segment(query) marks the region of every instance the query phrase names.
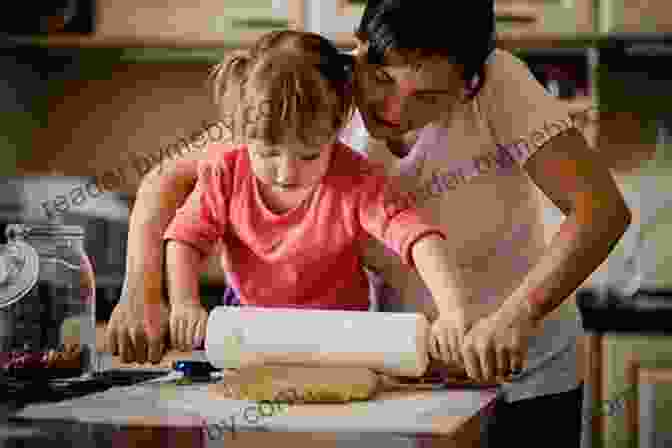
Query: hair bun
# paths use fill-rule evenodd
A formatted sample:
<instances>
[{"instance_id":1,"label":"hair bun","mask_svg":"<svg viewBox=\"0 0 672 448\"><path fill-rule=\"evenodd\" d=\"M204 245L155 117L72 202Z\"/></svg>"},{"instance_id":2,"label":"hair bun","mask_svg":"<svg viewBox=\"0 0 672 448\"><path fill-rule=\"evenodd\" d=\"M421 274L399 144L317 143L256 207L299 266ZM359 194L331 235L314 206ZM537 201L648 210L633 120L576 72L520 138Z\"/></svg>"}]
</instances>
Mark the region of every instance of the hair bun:
<instances>
[{"instance_id":1,"label":"hair bun","mask_svg":"<svg viewBox=\"0 0 672 448\"><path fill-rule=\"evenodd\" d=\"M330 57L324 62L317 65L321 73L329 80L338 84L351 82L354 63L355 61L354 57L348 54L338 52L334 57Z\"/></svg>"},{"instance_id":2,"label":"hair bun","mask_svg":"<svg viewBox=\"0 0 672 448\"><path fill-rule=\"evenodd\" d=\"M354 69L355 60L355 57L352 55L348 53L339 53L339 57L344 68L349 78L352 74Z\"/></svg>"}]
</instances>

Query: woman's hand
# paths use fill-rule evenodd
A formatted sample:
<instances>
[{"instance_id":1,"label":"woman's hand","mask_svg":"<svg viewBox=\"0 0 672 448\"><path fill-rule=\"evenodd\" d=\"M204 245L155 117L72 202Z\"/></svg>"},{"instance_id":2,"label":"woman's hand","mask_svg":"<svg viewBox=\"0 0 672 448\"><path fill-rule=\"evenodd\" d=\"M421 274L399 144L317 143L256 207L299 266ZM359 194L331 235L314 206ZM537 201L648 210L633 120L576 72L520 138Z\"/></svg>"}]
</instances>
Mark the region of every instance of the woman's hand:
<instances>
[{"instance_id":1,"label":"woman's hand","mask_svg":"<svg viewBox=\"0 0 672 448\"><path fill-rule=\"evenodd\" d=\"M496 312L476 322L464 338L461 353L468 376L477 381L491 381L497 378L506 378L512 373L519 373L523 369L528 346L529 337L535 329L536 325L527 306L521 306L518 312L512 313Z\"/></svg>"},{"instance_id":2,"label":"woman's hand","mask_svg":"<svg viewBox=\"0 0 672 448\"><path fill-rule=\"evenodd\" d=\"M170 318L170 334L172 347L182 351L191 351L193 348L201 345L205 339L208 316L207 310L201 304L187 303L177 303L171 305Z\"/></svg>"}]
</instances>

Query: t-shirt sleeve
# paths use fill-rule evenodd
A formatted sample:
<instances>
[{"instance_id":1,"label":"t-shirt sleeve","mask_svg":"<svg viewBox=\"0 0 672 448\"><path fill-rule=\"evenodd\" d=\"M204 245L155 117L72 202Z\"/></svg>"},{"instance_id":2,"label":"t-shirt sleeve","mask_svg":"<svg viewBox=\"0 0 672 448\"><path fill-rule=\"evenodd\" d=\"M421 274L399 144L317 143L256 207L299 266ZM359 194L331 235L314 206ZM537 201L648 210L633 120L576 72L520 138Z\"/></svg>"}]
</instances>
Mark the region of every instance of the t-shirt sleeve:
<instances>
[{"instance_id":1,"label":"t-shirt sleeve","mask_svg":"<svg viewBox=\"0 0 672 448\"><path fill-rule=\"evenodd\" d=\"M413 244L423 237L429 234L436 234L445 239L445 235L441 228L433 224L415 207L411 196L403 193L392 179L380 174L372 174L365 177L360 190L358 208L360 223L366 232L383 243L398 254L406 265L415 268L412 255Z\"/></svg>"},{"instance_id":2,"label":"t-shirt sleeve","mask_svg":"<svg viewBox=\"0 0 672 448\"><path fill-rule=\"evenodd\" d=\"M164 240L170 239L188 243L207 255L212 252L216 244L224 235L228 221L227 215L231 186L231 168L224 163L216 163L210 160L204 160L199 163L198 172L198 179L195 187L182 206L177 211L175 216L164 234Z\"/></svg>"},{"instance_id":3,"label":"t-shirt sleeve","mask_svg":"<svg viewBox=\"0 0 672 448\"><path fill-rule=\"evenodd\" d=\"M523 165L534 153L545 145L550 139L574 126L568 106L550 94L535 78L525 63L507 51L497 49L486 66L484 85L476 100L482 114L493 134L496 143L508 151L514 160Z\"/></svg>"}]
</instances>

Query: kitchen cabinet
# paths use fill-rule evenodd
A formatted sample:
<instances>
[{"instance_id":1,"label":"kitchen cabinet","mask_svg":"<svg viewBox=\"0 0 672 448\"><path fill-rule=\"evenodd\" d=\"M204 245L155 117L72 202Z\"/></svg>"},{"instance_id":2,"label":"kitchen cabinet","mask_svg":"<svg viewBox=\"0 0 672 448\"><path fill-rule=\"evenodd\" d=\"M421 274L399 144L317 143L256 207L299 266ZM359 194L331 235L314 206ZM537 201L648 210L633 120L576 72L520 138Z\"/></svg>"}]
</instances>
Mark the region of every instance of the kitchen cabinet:
<instances>
[{"instance_id":1,"label":"kitchen cabinet","mask_svg":"<svg viewBox=\"0 0 672 448\"><path fill-rule=\"evenodd\" d=\"M235 47L249 44L268 31L294 26L285 19L274 16L272 0L202 0L196 4L187 0L143 0L139 1L123 0L96 0L96 22L93 34L84 36L72 33L60 33L47 36L14 38L16 42L30 42L37 41L50 46L77 47L97 47L120 48L137 46L152 47Z\"/></svg>"},{"instance_id":2,"label":"kitchen cabinet","mask_svg":"<svg viewBox=\"0 0 672 448\"><path fill-rule=\"evenodd\" d=\"M596 30L603 32L659 33L672 31L672 4L667 0L599 0L599 14L596 18Z\"/></svg>"},{"instance_id":3,"label":"kitchen cabinet","mask_svg":"<svg viewBox=\"0 0 672 448\"><path fill-rule=\"evenodd\" d=\"M657 382L666 383L670 381L655 380L656 371L665 366L669 367L672 361L672 334L628 334L608 332L606 333L593 333L588 336L587 351L588 381L593 389L593 395L588 397L591 413L585 418L592 416L592 448L630 448L635 446L650 448L648 444L638 444L639 441L649 441L653 438L670 438L669 424L672 413L671 402L672 390L668 387L660 387L652 386ZM653 395L642 393L651 387L656 387ZM655 416L655 421L646 420ZM649 411L652 406L656 412Z\"/></svg>"},{"instance_id":4,"label":"kitchen cabinet","mask_svg":"<svg viewBox=\"0 0 672 448\"><path fill-rule=\"evenodd\" d=\"M593 8L593 0L495 0L495 9L500 33L513 35L565 33L572 34L580 32L586 33L594 31ZM358 23L364 9L365 0L275 0L276 7L294 23L306 30L328 34L345 41Z\"/></svg>"},{"instance_id":5,"label":"kitchen cabinet","mask_svg":"<svg viewBox=\"0 0 672 448\"><path fill-rule=\"evenodd\" d=\"M495 5L499 20L498 25L501 31L513 33L567 33L571 34L580 33L589 33L595 31L594 24L595 13L592 0L495 0ZM534 20L524 20L525 16L534 18Z\"/></svg>"}]
</instances>

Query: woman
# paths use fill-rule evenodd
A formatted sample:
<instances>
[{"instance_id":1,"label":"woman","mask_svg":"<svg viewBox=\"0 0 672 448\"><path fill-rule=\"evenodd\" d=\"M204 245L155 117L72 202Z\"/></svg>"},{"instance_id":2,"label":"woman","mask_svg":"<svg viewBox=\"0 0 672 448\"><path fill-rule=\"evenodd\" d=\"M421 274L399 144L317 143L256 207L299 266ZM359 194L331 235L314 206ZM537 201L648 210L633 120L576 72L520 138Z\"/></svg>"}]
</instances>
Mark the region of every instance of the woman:
<instances>
[{"instance_id":1,"label":"woman","mask_svg":"<svg viewBox=\"0 0 672 448\"><path fill-rule=\"evenodd\" d=\"M570 296L607 256L630 224L630 213L610 173L572 123L566 106L548 94L519 59L495 47L493 1L479 0L460 3L460 14L446 14L443 2L404 2L400 0L369 0L357 33L355 84L357 113L341 139L374 161L383 164L432 218L444 225L455 256L452 275L459 279L461 299L483 305L485 315L464 334L438 336L443 345L433 349L444 359L463 363L471 378L489 380L525 361L525 369L505 385L486 436L502 446L537 444L539 439L528 428L547 429L562 446L579 446L582 394L576 371L576 337L582 332ZM160 323L165 332L167 312L162 302L161 235L196 181L196 155L162 167L162 174L149 174L141 186L131 220L126 301L115 308L108 332L111 348L128 360L160 359L160 332L143 335L142 302L164 309ZM416 274L405 269L381 246L371 242L365 262L399 292L399 301L383 305L384 310L421 310L438 319L430 295ZM550 242L545 242L543 218L544 195L562 211L566 218ZM557 431L557 418L562 418L563 431ZM449 346L459 346L463 349L451 352Z\"/></svg>"}]
</instances>

